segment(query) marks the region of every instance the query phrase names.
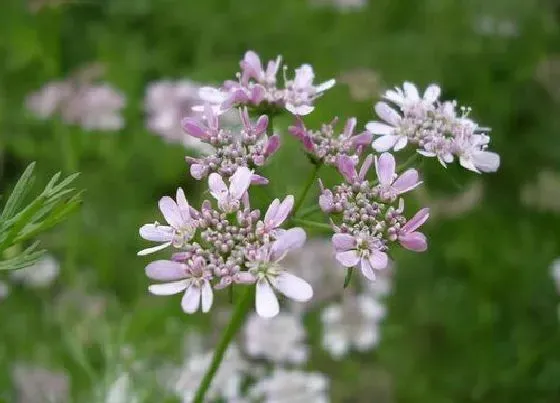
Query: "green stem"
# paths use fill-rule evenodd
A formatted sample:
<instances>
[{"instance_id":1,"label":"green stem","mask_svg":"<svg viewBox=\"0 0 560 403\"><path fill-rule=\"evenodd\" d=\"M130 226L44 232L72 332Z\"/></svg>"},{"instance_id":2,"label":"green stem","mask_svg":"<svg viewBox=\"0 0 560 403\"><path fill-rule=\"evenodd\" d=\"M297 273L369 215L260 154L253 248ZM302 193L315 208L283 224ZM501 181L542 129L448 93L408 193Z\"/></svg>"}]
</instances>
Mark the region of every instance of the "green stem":
<instances>
[{"instance_id":1,"label":"green stem","mask_svg":"<svg viewBox=\"0 0 560 403\"><path fill-rule=\"evenodd\" d=\"M221 339L214 353L211 363L202 380L198 388L193 401L195 403L203 403L205 395L208 390L215 375L223 359L225 353L231 341L241 326L243 322L246 312L251 305L254 293L254 287L248 286L243 295L239 298L232 315L230 322Z\"/></svg>"},{"instance_id":2,"label":"green stem","mask_svg":"<svg viewBox=\"0 0 560 403\"><path fill-rule=\"evenodd\" d=\"M304 209L302 209L298 217L303 219L317 212L321 211L321 209L319 205L317 204L315 205L311 205Z\"/></svg>"},{"instance_id":3,"label":"green stem","mask_svg":"<svg viewBox=\"0 0 560 403\"><path fill-rule=\"evenodd\" d=\"M401 173L412 166L416 161L418 159L419 155L418 153L414 153L411 157L408 158L405 162L401 164L397 167L396 171L399 175Z\"/></svg>"},{"instance_id":4,"label":"green stem","mask_svg":"<svg viewBox=\"0 0 560 403\"><path fill-rule=\"evenodd\" d=\"M298 201L296 202L295 207L293 211L293 214L294 218L297 214L297 213L302 206L314 182L316 181L318 172L322 165L322 163L319 163L315 164L312 172L308 179L307 183L306 183L303 191Z\"/></svg>"},{"instance_id":5,"label":"green stem","mask_svg":"<svg viewBox=\"0 0 560 403\"><path fill-rule=\"evenodd\" d=\"M323 230L332 231L332 227L328 224L314 221L301 219L297 218L291 218L293 219L291 221L295 224L299 224L305 227Z\"/></svg>"}]
</instances>

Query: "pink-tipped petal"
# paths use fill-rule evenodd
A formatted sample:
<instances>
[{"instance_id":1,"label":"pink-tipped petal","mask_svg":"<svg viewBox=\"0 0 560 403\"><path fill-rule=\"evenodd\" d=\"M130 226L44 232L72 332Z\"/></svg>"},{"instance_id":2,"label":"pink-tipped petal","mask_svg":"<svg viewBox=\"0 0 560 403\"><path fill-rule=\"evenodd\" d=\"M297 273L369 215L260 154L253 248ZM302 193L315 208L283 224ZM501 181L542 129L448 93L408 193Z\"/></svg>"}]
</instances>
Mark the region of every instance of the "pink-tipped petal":
<instances>
[{"instance_id":1,"label":"pink-tipped petal","mask_svg":"<svg viewBox=\"0 0 560 403\"><path fill-rule=\"evenodd\" d=\"M266 158L272 155L279 149L280 145L280 136L278 135L274 135L268 138L264 154L265 154Z\"/></svg>"},{"instance_id":2,"label":"pink-tipped petal","mask_svg":"<svg viewBox=\"0 0 560 403\"><path fill-rule=\"evenodd\" d=\"M186 289L188 285L188 281L184 280L172 282L171 283L157 284L150 285L148 289L150 293L161 296L165 296L178 294Z\"/></svg>"},{"instance_id":3,"label":"pink-tipped petal","mask_svg":"<svg viewBox=\"0 0 560 403\"><path fill-rule=\"evenodd\" d=\"M410 232L412 233L407 233L403 235L399 236L399 241L402 246L407 249L412 251L419 252L423 252L427 250L427 240L424 234L419 232Z\"/></svg>"},{"instance_id":4,"label":"pink-tipped petal","mask_svg":"<svg viewBox=\"0 0 560 403\"><path fill-rule=\"evenodd\" d=\"M336 253L335 257L339 263L345 267L353 267L357 265L360 260L360 258L356 250L347 250L349 251L340 252Z\"/></svg>"},{"instance_id":5,"label":"pink-tipped petal","mask_svg":"<svg viewBox=\"0 0 560 403\"><path fill-rule=\"evenodd\" d=\"M373 134L367 131L364 132L353 137L352 138L352 142L355 147L364 146L368 145L372 142L373 138Z\"/></svg>"},{"instance_id":6,"label":"pink-tipped petal","mask_svg":"<svg viewBox=\"0 0 560 403\"><path fill-rule=\"evenodd\" d=\"M345 178L349 182L353 182L357 177L357 172L356 172L354 160L348 156L342 154L337 160L337 167L339 171Z\"/></svg>"},{"instance_id":7,"label":"pink-tipped petal","mask_svg":"<svg viewBox=\"0 0 560 403\"><path fill-rule=\"evenodd\" d=\"M343 132L343 136L348 137L350 137L353 133L357 124L357 119L354 117L350 118L349 118L346 123Z\"/></svg>"},{"instance_id":8,"label":"pink-tipped petal","mask_svg":"<svg viewBox=\"0 0 560 403\"><path fill-rule=\"evenodd\" d=\"M155 280L164 281L169 281L178 280L186 276L186 267L184 264L173 261L167 260L157 260L147 265L145 269L146 275L150 278Z\"/></svg>"},{"instance_id":9,"label":"pink-tipped petal","mask_svg":"<svg viewBox=\"0 0 560 403\"><path fill-rule=\"evenodd\" d=\"M423 208L416 213L413 218L406 222L406 223L402 228L403 233L409 233L414 231L424 224L429 217L429 208Z\"/></svg>"},{"instance_id":10,"label":"pink-tipped petal","mask_svg":"<svg viewBox=\"0 0 560 403\"><path fill-rule=\"evenodd\" d=\"M292 209L294 205L294 195L287 195L280 205L275 215L274 221L276 227L282 224L286 220Z\"/></svg>"},{"instance_id":11,"label":"pink-tipped petal","mask_svg":"<svg viewBox=\"0 0 560 403\"><path fill-rule=\"evenodd\" d=\"M306 281L292 274L285 272L283 272L275 278L271 280L273 286L287 297L295 301L302 302L309 301L313 295L313 289Z\"/></svg>"},{"instance_id":12,"label":"pink-tipped petal","mask_svg":"<svg viewBox=\"0 0 560 403\"><path fill-rule=\"evenodd\" d=\"M270 182L269 181L266 177L256 174L253 173L251 177L251 179L250 183L253 185L266 185Z\"/></svg>"},{"instance_id":13,"label":"pink-tipped petal","mask_svg":"<svg viewBox=\"0 0 560 403\"><path fill-rule=\"evenodd\" d=\"M250 100L253 104L258 106L264 99L266 94L266 90L263 86L256 84L252 89L250 95Z\"/></svg>"},{"instance_id":14,"label":"pink-tipped petal","mask_svg":"<svg viewBox=\"0 0 560 403\"><path fill-rule=\"evenodd\" d=\"M190 118L185 118L181 120L181 125L184 131L188 134L192 136L203 140L209 138L207 131L197 120Z\"/></svg>"},{"instance_id":15,"label":"pink-tipped petal","mask_svg":"<svg viewBox=\"0 0 560 403\"><path fill-rule=\"evenodd\" d=\"M269 119L267 115L261 115L258 119L254 128L254 131L257 136L262 134L266 132L269 123Z\"/></svg>"},{"instance_id":16,"label":"pink-tipped petal","mask_svg":"<svg viewBox=\"0 0 560 403\"><path fill-rule=\"evenodd\" d=\"M375 159L375 165L378 179L380 184L384 186L388 186L391 185L395 171L395 160L393 156L389 153L383 153L380 157Z\"/></svg>"},{"instance_id":17,"label":"pink-tipped petal","mask_svg":"<svg viewBox=\"0 0 560 403\"><path fill-rule=\"evenodd\" d=\"M279 313L279 304L277 298L274 293L272 288L266 279L262 279L257 282L256 287L256 294L255 303L256 311L258 315L264 318L271 318L275 316Z\"/></svg>"},{"instance_id":18,"label":"pink-tipped petal","mask_svg":"<svg viewBox=\"0 0 560 403\"><path fill-rule=\"evenodd\" d=\"M198 309L200 305L201 295L201 289L192 285L185 291L185 293L182 298L181 305L184 312L190 314L195 313Z\"/></svg>"},{"instance_id":19,"label":"pink-tipped petal","mask_svg":"<svg viewBox=\"0 0 560 403\"><path fill-rule=\"evenodd\" d=\"M267 223L272 221L273 222L276 216L280 203L279 199L276 199L272 201L272 202L269 206L266 213L265 212L264 222Z\"/></svg>"},{"instance_id":20,"label":"pink-tipped petal","mask_svg":"<svg viewBox=\"0 0 560 403\"><path fill-rule=\"evenodd\" d=\"M373 162L374 158L372 154L369 154L364 161L360 169L359 175L358 175L360 180L363 181L365 178Z\"/></svg>"},{"instance_id":21,"label":"pink-tipped petal","mask_svg":"<svg viewBox=\"0 0 560 403\"><path fill-rule=\"evenodd\" d=\"M399 176L393 184L392 187L400 194L407 192L415 188L420 184L418 172L414 169L409 169Z\"/></svg>"},{"instance_id":22,"label":"pink-tipped petal","mask_svg":"<svg viewBox=\"0 0 560 403\"><path fill-rule=\"evenodd\" d=\"M335 233L332 237L332 242L335 250L340 251L347 251L355 248L357 243L355 238L351 235L346 233Z\"/></svg>"}]
</instances>

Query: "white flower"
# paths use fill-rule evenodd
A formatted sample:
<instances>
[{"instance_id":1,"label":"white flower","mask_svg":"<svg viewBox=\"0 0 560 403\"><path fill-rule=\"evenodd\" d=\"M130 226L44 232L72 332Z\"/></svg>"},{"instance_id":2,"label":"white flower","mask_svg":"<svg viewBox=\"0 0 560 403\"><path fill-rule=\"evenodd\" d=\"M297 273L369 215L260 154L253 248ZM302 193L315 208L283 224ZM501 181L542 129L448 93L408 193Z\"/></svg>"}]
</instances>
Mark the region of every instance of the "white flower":
<instances>
[{"instance_id":1,"label":"white flower","mask_svg":"<svg viewBox=\"0 0 560 403\"><path fill-rule=\"evenodd\" d=\"M187 201L183 191L180 187L176 193L176 202L171 197L167 196L162 197L159 202L159 207L165 219L169 225L161 225L157 222L153 224L146 224L141 227L139 231L141 237L147 240L162 243L161 245L141 250L137 253L140 257L166 248L172 245L177 248L182 247L185 243L193 237L196 230L196 222L191 215L193 211Z\"/></svg>"},{"instance_id":2,"label":"white flower","mask_svg":"<svg viewBox=\"0 0 560 403\"><path fill-rule=\"evenodd\" d=\"M324 92L334 86L336 81L332 79L315 86L313 84L315 76L312 66L308 64L304 64L295 70L295 76L293 80L286 82L286 93L285 95L286 109L295 115L306 115L310 113L314 110L313 101Z\"/></svg>"},{"instance_id":3,"label":"white flower","mask_svg":"<svg viewBox=\"0 0 560 403\"><path fill-rule=\"evenodd\" d=\"M399 106L403 112L409 113L418 108L429 108L437 101L441 93L441 90L439 86L434 84L428 86L421 99L416 85L410 82L405 82L403 85L403 89L396 87L394 89L386 91L383 97Z\"/></svg>"},{"instance_id":4,"label":"white flower","mask_svg":"<svg viewBox=\"0 0 560 403\"><path fill-rule=\"evenodd\" d=\"M45 256L32 265L12 272L10 277L15 281L20 282L31 288L44 288L50 286L58 276L60 271L60 267L58 261L51 256Z\"/></svg>"},{"instance_id":5,"label":"white flower","mask_svg":"<svg viewBox=\"0 0 560 403\"><path fill-rule=\"evenodd\" d=\"M260 403L326 403L330 401L328 394L329 380L325 375L315 372L306 372L294 370L275 369L271 375L260 380L250 388L249 396Z\"/></svg>"},{"instance_id":6,"label":"white flower","mask_svg":"<svg viewBox=\"0 0 560 403\"><path fill-rule=\"evenodd\" d=\"M238 210L242 196L246 193L251 183L252 171L245 167L239 167L236 171L230 178L229 183L230 181L229 187L226 185L221 175L214 173L210 174L209 179L209 189L212 196L217 200L219 208L224 212L229 213Z\"/></svg>"},{"instance_id":7,"label":"white flower","mask_svg":"<svg viewBox=\"0 0 560 403\"><path fill-rule=\"evenodd\" d=\"M391 149L398 151L406 147L408 140L406 132L401 133L399 129L403 118L392 108L386 102L378 102L375 107L376 114L385 122L374 121L370 122L366 125L366 129L373 134L378 136L380 136L373 141L372 146L377 152L385 152Z\"/></svg>"},{"instance_id":8,"label":"white flower","mask_svg":"<svg viewBox=\"0 0 560 403\"><path fill-rule=\"evenodd\" d=\"M304 327L300 316L289 313L281 313L277 316L270 319L264 319L253 313L247 321L244 328L244 334L245 350L249 356L256 358L263 358L271 361L275 363L284 363L286 362L298 364L304 363L307 359L308 355L308 349L303 343L306 336Z\"/></svg>"},{"instance_id":9,"label":"white flower","mask_svg":"<svg viewBox=\"0 0 560 403\"><path fill-rule=\"evenodd\" d=\"M72 89L69 83L62 81L54 81L49 83L48 83L39 90L28 95L26 99L26 107L39 118L46 119L51 117L61 108L62 104L72 93Z\"/></svg>"},{"instance_id":10,"label":"white flower","mask_svg":"<svg viewBox=\"0 0 560 403\"><path fill-rule=\"evenodd\" d=\"M296 301L303 302L309 301L313 295L313 289L306 281L294 275L287 272L279 263L286 255L291 250L299 248L305 243L306 235L304 231L300 228L292 228L282 233L272 244L266 245L259 249L254 256L250 257L247 265L250 274L254 276L256 280L256 297L255 304L257 314L262 317L269 318L276 316L279 312L279 302L272 288L277 290L289 298Z\"/></svg>"},{"instance_id":11,"label":"white flower","mask_svg":"<svg viewBox=\"0 0 560 403\"><path fill-rule=\"evenodd\" d=\"M70 123L77 120L82 127L87 130L95 130L110 131L119 130L124 127L124 119L121 114L121 110L125 107L125 97L121 92L115 89L108 84L101 84L83 88L78 91L76 99L72 101L72 105L69 105L67 111L72 111L72 113L68 113L68 120ZM65 115L63 110L63 119Z\"/></svg>"},{"instance_id":12,"label":"white flower","mask_svg":"<svg viewBox=\"0 0 560 403\"><path fill-rule=\"evenodd\" d=\"M138 403L139 400L132 390L130 376L127 372L123 372L117 377L109 387L107 391L104 399L104 403Z\"/></svg>"},{"instance_id":13,"label":"white flower","mask_svg":"<svg viewBox=\"0 0 560 403\"><path fill-rule=\"evenodd\" d=\"M33 403L64 403L70 401L70 382L67 373L53 371L45 368L18 363L13 367L12 376L15 388L17 392L18 402Z\"/></svg>"},{"instance_id":14,"label":"white flower","mask_svg":"<svg viewBox=\"0 0 560 403\"><path fill-rule=\"evenodd\" d=\"M224 102L229 98L230 94L229 92L216 88L208 86L204 86L199 89L198 93L201 103L192 107L192 110L195 112L204 113L205 105L206 104L210 106L212 110L213 114L217 115L217 116L221 115L229 109L223 107Z\"/></svg>"},{"instance_id":15,"label":"white flower","mask_svg":"<svg viewBox=\"0 0 560 403\"><path fill-rule=\"evenodd\" d=\"M379 341L379 330L378 326L380 321L385 316L385 308L375 299L368 295L363 295L355 296L347 294L345 295L341 304L333 304L329 306L322 312L321 319L323 323L323 347L334 357L338 359L344 357L353 348L359 351L366 351L375 347Z\"/></svg>"},{"instance_id":16,"label":"white flower","mask_svg":"<svg viewBox=\"0 0 560 403\"><path fill-rule=\"evenodd\" d=\"M490 141L490 137L484 134L475 134L476 124L466 123L463 129L467 133L462 133L454 138L453 145L459 158L461 166L477 173L484 172L496 172L500 164L500 157L497 153L485 151Z\"/></svg>"},{"instance_id":17,"label":"white flower","mask_svg":"<svg viewBox=\"0 0 560 403\"><path fill-rule=\"evenodd\" d=\"M228 347L222 362L213 380L207 393L206 398L209 402L221 399L230 402L240 397L241 391L241 385L250 368L248 364L241 356L237 347L233 344ZM166 380L167 386L173 390L177 396L181 398L183 403L191 403L198 387L203 377L211 362L213 355L212 351L202 354L198 354L188 357L180 368L175 369Z\"/></svg>"}]
</instances>

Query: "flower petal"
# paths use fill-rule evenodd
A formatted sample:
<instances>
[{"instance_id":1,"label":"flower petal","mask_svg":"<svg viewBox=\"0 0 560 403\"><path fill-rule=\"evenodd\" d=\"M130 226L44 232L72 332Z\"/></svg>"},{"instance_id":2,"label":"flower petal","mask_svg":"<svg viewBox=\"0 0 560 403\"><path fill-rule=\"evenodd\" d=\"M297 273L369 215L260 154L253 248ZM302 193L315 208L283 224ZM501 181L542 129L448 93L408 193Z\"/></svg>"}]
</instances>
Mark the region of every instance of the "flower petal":
<instances>
[{"instance_id":1,"label":"flower petal","mask_svg":"<svg viewBox=\"0 0 560 403\"><path fill-rule=\"evenodd\" d=\"M335 233L332 237L332 242L335 250L340 251L345 251L350 250L356 247L356 239L352 235L345 233Z\"/></svg>"},{"instance_id":2,"label":"flower petal","mask_svg":"<svg viewBox=\"0 0 560 403\"><path fill-rule=\"evenodd\" d=\"M292 274L285 272L283 272L275 278L271 280L272 285L287 297L295 301L302 302L309 301L313 295L313 290L310 284L309 284L304 280Z\"/></svg>"},{"instance_id":3,"label":"flower petal","mask_svg":"<svg viewBox=\"0 0 560 403\"><path fill-rule=\"evenodd\" d=\"M405 82L403 86L404 92L407 99L411 101L418 101L420 98L418 90L415 84L414 84L410 82Z\"/></svg>"},{"instance_id":4,"label":"flower petal","mask_svg":"<svg viewBox=\"0 0 560 403\"><path fill-rule=\"evenodd\" d=\"M229 192L231 197L236 200L239 200L243 194L247 191L251 183L252 173L250 169L246 167L239 167L233 175L231 176L230 181Z\"/></svg>"},{"instance_id":5,"label":"flower petal","mask_svg":"<svg viewBox=\"0 0 560 403\"><path fill-rule=\"evenodd\" d=\"M407 192L415 188L421 183L418 179L419 176L417 171L414 169L409 169L398 177L392 185L393 188L398 191L399 194Z\"/></svg>"},{"instance_id":6,"label":"flower petal","mask_svg":"<svg viewBox=\"0 0 560 403\"><path fill-rule=\"evenodd\" d=\"M279 238L274 241L271 248L271 260L276 261L281 260L288 251L302 247L305 242L306 238L306 233L302 228L296 227L297 228L292 228L282 233Z\"/></svg>"},{"instance_id":7,"label":"flower petal","mask_svg":"<svg viewBox=\"0 0 560 403\"><path fill-rule=\"evenodd\" d=\"M350 157L346 155L342 155L337 158L337 167L339 171L344 177L348 182L352 182L356 179L358 175L356 171L355 164L354 160Z\"/></svg>"},{"instance_id":8,"label":"flower petal","mask_svg":"<svg viewBox=\"0 0 560 403\"><path fill-rule=\"evenodd\" d=\"M186 266L183 264L178 262L167 260L157 260L147 265L145 269L146 275L150 278L155 280L166 281L176 280L181 279L186 277Z\"/></svg>"},{"instance_id":9,"label":"flower petal","mask_svg":"<svg viewBox=\"0 0 560 403\"><path fill-rule=\"evenodd\" d=\"M170 241L157 246L152 247L144 249L138 252L137 253L138 256L145 256L152 253L162 250L170 246L171 245L171 241Z\"/></svg>"},{"instance_id":10,"label":"flower petal","mask_svg":"<svg viewBox=\"0 0 560 403\"><path fill-rule=\"evenodd\" d=\"M183 224L184 223L190 221L191 221L191 209L186 199L185 194L182 188L178 188L176 192L176 200L178 208L181 214Z\"/></svg>"},{"instance_id":11,"label":"flower petal","mask_svg":"<svg viewBox=\"0 0 560 403\"><path fill-rule=\"evenodd\" d=\"M395 151L399 151L404 148L405 148L408 142L408 138L405 136L398 136L397 142L395 144L394 149Z\"/></svg>"},{"instance_id":12,"label":"flower petal","mask_svg":"<svg viewBox=\"0 0 560 403\"><path fill-rule=\"evenodd\" d=\"M373 122L369 122L366 126L366 129L370 132L376 135L393 135L395 132L395 127L380 122L372 121Z\"/></svg>"},{"instance_id":13,"label":"flower petal","mask_svg":"<svg viewBox=\"0 0 560 403\"><path fill-rule=\"evenodd\" d=\"M371 281L375 281L376 276L370 263L368 259L362 256L360 264L360 268L362 273L367 279Z\"/></svg>"},{"instance_id":14,"label":"flower petal","mask_svg":"<svg viewBox=\"0 0 560 403\"><path fill-rule=\"evenodd\" d=\"M388 258L387 253L376 250L372 250L369 257L369 262L372 268L377 270L381 270L386 268L388 264Z\"/></svg>"},{"instance_id":15,"label":"flower petal","mask_svg":"<svg viewBox=\"0 0 560 403\"><path fill-rule=\"evenodd\" d=\"M262 279L257 282L256 287L256 292L255 305L256 311L258 315L264 318L271 318L275 316L279 313L279 304L277 298L272 289L270 285L266 279Z\"/></svg>"},{"instance_id":16,"label":"flower petal","mask_svg":"<svg viewBox=\"0 0 560 403\"><path fill-rule=\"evenodd\" d=\"M408 220L404 226L402 227L402 231L406 233L409 233L416 230L418 228L429 218L429 208L423 208L416 213L412 219Z\"/></svg>"},{"instance_id":17,"label":"flower petal","mask_svg":"<svg viewBox=\"0 0 560 403\"><path fill-rule=\"evenodd\" d=\"M340 252L336 253L335 257L339 263L345 267L353 267L357 265L360 259L358 254L356 250L347 250L349 251Z\"/></svg>"},{"instance_id":18,"label":"flower petal","mask_svg":"<svg viewBox=\"0 0 560 403\"><path fill-rule=\"evenodd\" d=\"M188 280L181 280L173 282L161 284L156 284L150 285L148 289L151 294L157 295L164 296L177 294L183 291L187 288L188 284Z\"/></svg>"},{"instance_id":19,"label":"flower petal","mask_svg":"<svg viewBox=\"0 0 560 403\"><path fill-rule=\"evenodd\" d=\"M399 241L402 246L407 249L417 252L422 252L427 250L427 240L424 234L420 232L412 232L399 236Z\"/></svg>"},{"instance_id":20,"label":"flower petal","mask_svg":"<svg viewBox=\"0 0 560 403\"><path fill-rule=\"evenodd\" d=\"M399 136L391 135L384 135L380 137L379 137L373 141L372 146L376 151L381 152L385 152L389 150L393 147L394 147L398 140L399 140Z\"/></svg>"},{"instance_id":21,"label":"flower petal","mask_svg":"<svg viewBox=\"0 0 560 403\"><path fill-rule=\"evenodd\" d=\"M165 196L160 199L159 203L159 207L165 219L172 227L177 228L181 227L183 221L177 204L170 196Z\"/></svg>"},{"instance_id":22,"label":"flower petal","mask_svg":"<svg viewBox=\"0 0 560 403\"><path fill-rule=\"evenodd\" d=\"M336 84L336 80L335 79L331 79L329 80L324 82L316 86L315 89L316 92L319 93L323 92L331 88Z\"/></svg>"},{"instance_id":23,"label":"flower petal","mask_svg":"<svg viewBox=\"0 0 560 403\"><path fill-rule=\"evenodd\" d=\"M378 102L375 106L375 110L378 116L385 121L393 126L398 126L401 120L401 116L385 102Z\"/></svg>"},{"instance_id":24,"label":"flower petal","mask_svg":"<svg viewBox=\"0 0 560 403\"><path fill-rule=\"evenodd\" d=\"M431 103L436 102L439 97L441 93L441 90L439 86L435 84L431 84L433 85L428 86L423 95L423 99L428 102Z\"/></svg>"},{"instance_id":25,"label":"flower petal","mask_svg":"<svg viewBox=\"0 0 560 403\"><path fill-rule=\"evenodd\" d=\"M202 312L205 313L209 312L213 302L213 293L212 288L209 282L207 281L206 280L202 286L201 294L202 306Z\"/></svg>"},{"instance_id":26,"label":"flower petal","mask_svg":"<svg viewBox=\"0 0 560 403\"><path fill-rule=\"evenodd\" d=\"M294 204L294 195L287 195L285 199L280 204L278 209L274 217L275 227L279 226L286 220L292 209Z\"/></svg>"},{"instance_id":27,"label":"flower petal","mask_svg":"<svg viewBox=\"0 0 560 403\"><path fill-rule=\"evenodd\" d=\"M499 167L500 163L500 157L497 153L485 151L481 151L483 152L474 153L472 157L474 164L480 171L488 173L491 172L496 172Z\"/></svg>"},{"instance_id":28,"label":"flower petal","mask_svg":"<svg viewBox=\"0 0 560 403\"><path fill-rule=\"evenodd\" d=\"M228 189L225 183L220 175L216 173L211 173L208 180L209 184L209 190L212 195L216 200L221 201L227 199L228 193Z\"/></svg>"},{"instance_id":29,"label":"flower petal","mask_svg":"<svg viewBox=\"0 0 560 403\"><path fill-rule=\"evenodd\" d=\"M146 240L157 242L168 242L172 240L174 235L174 231L172 227L153 224L145 224L140 228L139 233L142 238Z\"/></svg>"},{"instance_id":30,"label":"flower petal","mask_svg":"<svg viewBox=\"0 0 560 403\"><path fill-rule=\"evenodd\" d=\"M383 153L380 157L375 159L375 166L379 183L383 186L387 186L391 185L395 171L395 166L396 166L394 157L389 153Z\"/></svg>"},{"instance_id":31,"label":"flower petal","mask_svg":"<svg viewBox=\"0 0 560 403\"><path fill-rule=\"evenodd\" d=\"M265 212L264 222L267 223L270 221L273 221L275 216L276 216L280 203L279 199L275 199L269 206L266 213Z\"/></svg>"},{"instance_id":32,"label":"flower petal","mask_svg":"<svg viewBox=\"0 0 560 403\"><path fill-rule=\"evenodd\" d=\"M181 125L184 131L188 134L196 138L204 140L208 138L209 136L207 132L207 129L202 126L196 119L186 117L188 118L181 119Z\"/></svg>"},{"instance_id":33,"label":"flower petal","mask_svg":"<svg viewBox=\"0 0 560 403\"><path fill-rule=\"evenodd\" d=\"M185 292L182 298L181 302L181 306L184 312L190 314L195 313L198 309L200 305L201 295L201 288L191 285Z\"/></svg>"}]
</instances>

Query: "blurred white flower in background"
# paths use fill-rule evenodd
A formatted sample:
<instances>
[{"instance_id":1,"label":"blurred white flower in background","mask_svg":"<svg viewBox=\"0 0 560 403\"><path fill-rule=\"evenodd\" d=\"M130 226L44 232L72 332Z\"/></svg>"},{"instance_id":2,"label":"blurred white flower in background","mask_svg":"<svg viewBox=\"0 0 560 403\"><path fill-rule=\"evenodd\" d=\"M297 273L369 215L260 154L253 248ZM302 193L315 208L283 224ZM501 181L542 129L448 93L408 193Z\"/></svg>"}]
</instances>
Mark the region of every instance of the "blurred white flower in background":
<instances>
[{"instance_id":1,"label":"blurred white flower in background","mask_svg":"<svg viewBox=\"0 0 560 403\"><path fill-rule=\"evenodd\" d=\"M14 281L23 283L26 286L32 288L44 288L50 286L58 276L60 271L60 267L58 261L51 256L47 255L32 265L12 272L10 276Z\"/></svg>"},{"instance_id":2,"label":"blurred white flower in background","mask_svg":"<svg viewBox=\"0 0 560 403\"><path fill-rule=\"evenodd\" d=\"M261 379L250 388L249 395L252 401L263 403L326 403L330 401L328 394L329 384L329 379L323 374L315 372L305 372L297 370L293 370L275 369L272 374Z\"/></svg>"},{"instance_id":3,"label":"blurred white flower in background","mask_svg":"<svg viewBox=\"0 0 560 403\"><path fill-rule=\"evenodd\" d=\"M308 304L298 304L289 302L290 307L293 311L298 312L304 309L308 310L321 303L329 300L336 296L341 295L344 291L343 287L345 275L345 270L334 258L334 252L330 240L322 238L308 240L302 248L295 250L283 260L284 266L292 273L310 283L314 291L313 299Z\"/></svg>"},{"instance_id":4,"label":"blurred white flower in background","mask_svg":"<svg viewBox=\"0 0 560 403\"><path fill-rule=\"evenodd\" d=\"M369 101L378 97L381 90L381 80L379 74L372 70L365 68L360 68L343 72L337 80L341 83L346 84L349 88L351 98L356 101Z\"/></svg>"},{"instance_id":5,"label":"blurred white flower in background","mask_svg":"<svg viewBox=\"0 0 560 403\"><path fill-rule=\"evenodd\" d=\"M139 401L133 390L129 373L124 372L119 374L115 379L109 386L105 393L105 397L102 401L105 403L138 403Z\"/></svg>"},{"instance_id":6,"label":"blurred white flower in background","mask_svg":"<svg viewBox=\"0 0 560 403\"><path fill-rule=\"evenodd\" d=\"M9 286L5 283L1 281L0 282L0 301L6 298L9 294L10 290Z\"/></svg>"},{"instance_id":7,"label":"blurred white flower in background","mask_svg":"<svg viewBox=\"0 0 560 403\"><path fill-rule=\"evenodd\" d=\"M97 78L103 74L103 65L94 63L78 71L67 79L54 81L48 83L38 90L29 94L26 98L25 104L28 110L40 119L49 119L59 115L66 124L80 126L86 130L113 131L122 129L125 123L121 113L126 104L126 99L123 93L112 87L109 83L97 82Z\"/></svg>"},{"instance_id":8,"label":"blurred white flower in background","mask_svg":"<svg viewBox=\"0 0 560 403\"><path fill-rule=\"evenodd\" d=\"M305 330L300 316L287 312L282 312L274 318L268 319L262 318L253 313L248 319L244 328L244 343L245 351L251 358L261 358L269 360L275 363L289 363L300 364L305 362L308 357L308 348L304 343L306 336Z\"/></svg>"},{"instance_id":9,"label":"blurred white flower in background","mask_svg":"<svg viewBox=\"0 0 560 403\"><path fill-rule=\"evenodd\" d=\"M147 113L147 119L146 124L149 130L159 135L166 140L170 142L183 144L186 148L191 148L197 150L202 153L207 153L212 151L212 147L202 142L198 139L185 133L181 125L181 120L186 117L197 115L197 113L192 111L192 107L200 103L199 89L202 87L199 84L189 80L163 80L153 82L147 87L144 102L144 107Z\"/></svg>"},{"instance_id":10,"label":"blurred white flower in background","mask_svg":"<svg viewBox=\"0 0 560 403\"><path fill-rule=\"evenodd\" d=\"M489 15L481 15L476 18L473 23L473 28L474 32L482 36L505 37L515 37L519 36L519 28L517 22L511 19L501 18Z\"/></svg>"},{"instance_id":11,"label":"blurred white flower in background","mask_svg":"<svg viewBox=\"0 0 560 403\"><path fill-rule=\"evenodd\" d=\"M222 362L214 378L206 395L208 401L212 401L224 398L227 402L240 398L241 390L241 385L250 368L248 363L242 357L237 346L233 344L231 344L225 354ZM172 369L161 373L164 377L165 386L181 399L182 403L188 403L192 402L197 389L204 375L212 360L213 351L209 351L201 354L198 353L188 356L181 367Z\"/></svg>"},{"instance_id":12,"label":"blurred white flower in background","mask_svg":"<svg viewBox=\"0 0 560 403\"><path fill-rule=\"evenodd\" d=\"M17 403L62 403L69 402L70 381L68 375L63 372L54 371L37 366L18 363L12 367L12 377L17 396Z\"/></svg>"},{"instance_id":13,"label":"blurred white flower in background","mask_svg":"<svg viewBox=\"0 0 560 403\"><path fill-rule=\"evenodd\" d=\"M324 349L328 351L334 358L339 359L348 354L350 350L354 348L358 351L367 351L376 347L380 340L379 327L380 322L385 315L386 309L377 299L369 295L364 294L360 295L353 295L348 293L343 296L341 303L335 303L328 306L321 312L321 320L323 324L323 335L322 342Z\"/></svg>"},{"instance_id":14,"label":"blurred white flower in background","mask_svg":"<svg viewBox=\"0 0 560 403\"><path fill-rule=\"evenodd\" d=\"M368 3L368 0L310 0L311 6L322 7L331 7L336 9L341 12L347 12L358 11L366 7Z\"/></svg>"},{"instance_id":15,"label":"blurred white flower in background","mask_svg":"<svg viewBox=\"0 0 560 403\"><path fill-rule=\"evenodd\" d=\"M542 212L560 212L560 175L552 171L544 170L539 173L536 180L523 186L521 192L521 200L523 204L527 206Z\"/></svg>"}]
</instances>

